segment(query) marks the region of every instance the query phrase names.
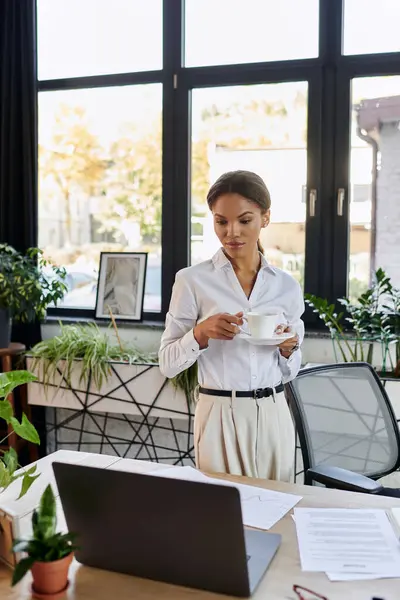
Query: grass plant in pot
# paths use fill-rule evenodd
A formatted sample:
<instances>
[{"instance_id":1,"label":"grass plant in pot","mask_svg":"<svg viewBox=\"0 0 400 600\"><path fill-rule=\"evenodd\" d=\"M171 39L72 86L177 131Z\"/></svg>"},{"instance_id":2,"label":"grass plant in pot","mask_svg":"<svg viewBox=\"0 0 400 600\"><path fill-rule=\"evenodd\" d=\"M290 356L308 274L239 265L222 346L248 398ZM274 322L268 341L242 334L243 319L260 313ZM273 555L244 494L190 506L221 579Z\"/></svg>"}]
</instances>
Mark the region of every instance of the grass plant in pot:
<instances>
[{"instance_id":1,"label":"grass plant in pot","mask_svg":"<svg viewBox=\"0 0 400 600\"><path fill-rule=\"evenodd\" d=\"M60 334L52 338L46 339L33 347L29 354L32 359L32 370L37 373L46 393L51 389L51 383L60 368L66 381L70 386L74 369L78 366L79 370L79 382L86 385L91 379L97 390L101 390L102 386L108 379L111 373L110 363L115 361L130 364L156 364L158 356L154 353L145 353L130 345L121 342L115 322L113 321L114 329L118 343L115 343L106 331L102 331L95 323L69 325L64 326L60 322Z\"/></svg>"},{"instance_id":2,"label":"grass plant in pot","mask_svg":"<svg viewBox=\"0 0 400 600\"><path fill-rule=\"evenodd\" d=\"M65 269L52 266L44 258L41 250L34 248L29 248L25 254L18 252L12 247L6 244L0 244L0 348L6 348L10 345L12 320L23 323L34 322L37 318L40 322L45 317L47 308L51 303L55 305L63 298L68 288L64 282L66 275Z\"/></svg>"},{"instance_id":3,"label":"grass plant in pot","mask_svg":"<svg viewBox=\"0 0 400 600\"><path fill-rule=\"evenodd\" d=\"M68 427L65 434L61 425L57 438L49 436L51 450L56 449L66 435L70 444L84 444L89 434L94 443L101 435L113 442L106 432L112 430L112 435L131 445L132 453L138 452L157 459L157 449L171 450L178 460L192 447L190 420L194 412L194 398L197 385L197 362L168 383L158 368L158 357L156 352L143 352L121 339L114 322L114 333L100 329L93 323L64 326L60 323L60 332L55 337L44 340L32 348L27 356L28 366L37 376L37 381L29 387L29 402L46 407L49 421L62 424L67 419ZM84 402L91 414L98 413L89 422L96 423L96 438L88 432L88 426L78 437L72 421L82 419L80 412ZM130 423L130 415L135 415L133 428L127 429L123 421ZM110 419L100 418L103 411L110 415ZM103 445L98 444L97 451L102 452ZM122 420L118 416L121 412L125 415ZM112 451L119 453L117 445Z\"/></svg>"},{"instance_id":4,"label":"grass plant in pot","mask_svg":"<svg viewBox=\"0 0 400 600\"><path fill-rule=\"evenodd\" d=\"M24 552L26 556L19 561L14 570L12 580L12 586L16 585L26 574L31 569L33 579L32 588L32 594L34 598L53 600L63 595L69 584L68 579L68 571L73 558L73 553L76 548L74 544L75 534L57 532L57 513L55 497L50 484L42 494L38 510L33 510L32 521L32 537L27 540L16 540L13 545L13 552L18 553Z\"/></svg>"},{"instance_id":5,"label":"grass plant in pot","mask_svg":"<svg viewBox=\"0 0 400 600\"><path fill-rule=\"evenodd\" d=\"M97 390L101 390L102 386L108 379L111 373L110 364L114 361L130 364L152 364L157 365L157 353L151 352L142 352L133 346L122 343L115 321L111 315L112 324L117 344L106 332L101 331L95 323L69 325L64 326L60 323L60 333L56 337L47 339L36 345L29 353L32 369L38 376L39 381L43 384L46 395L50 401L52 397L48 395L58 370L62 372L63 377L70 386L75 367L79 364L79 383L86 385L88 381L92 380ZM197 363L170 380L175 388L183 391L185 395L189 412L193 411L198 372ZM56 387L54 394L58 393Z\"/></svg>"}]
</instances>

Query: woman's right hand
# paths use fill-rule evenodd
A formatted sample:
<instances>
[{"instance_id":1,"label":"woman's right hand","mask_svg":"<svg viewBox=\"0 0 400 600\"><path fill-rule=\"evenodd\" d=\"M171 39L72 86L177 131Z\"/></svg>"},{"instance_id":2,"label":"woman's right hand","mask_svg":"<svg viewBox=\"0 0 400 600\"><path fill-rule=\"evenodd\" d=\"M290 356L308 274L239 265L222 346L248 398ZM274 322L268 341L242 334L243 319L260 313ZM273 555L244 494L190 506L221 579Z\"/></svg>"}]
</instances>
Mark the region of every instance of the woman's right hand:
<instances>
[{"instance_id":1,"label":"woman's right hand","mask_svg":"<svg viewBox=\"0 0 400 600\"><path fill-rule=\"evenodd\" d=\"M243 312L240 312L234 315L226 313L220 313L212 316L195 326L194 331L194 336L201 349L207 348L209 339L228 340L232 340L239 331L239 326L243 324Z\"/></svg>"}]
</instances>

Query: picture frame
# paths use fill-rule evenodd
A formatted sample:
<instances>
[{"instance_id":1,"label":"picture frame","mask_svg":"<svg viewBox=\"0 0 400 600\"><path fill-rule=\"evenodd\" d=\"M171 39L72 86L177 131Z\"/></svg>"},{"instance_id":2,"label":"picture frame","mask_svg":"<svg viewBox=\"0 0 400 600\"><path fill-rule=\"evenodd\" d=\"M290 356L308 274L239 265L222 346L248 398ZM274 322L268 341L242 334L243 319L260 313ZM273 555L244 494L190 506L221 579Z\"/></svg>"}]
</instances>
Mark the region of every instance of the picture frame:
<instances>
[{"instance_id":1,"label":"picture frame","mask_svg":"<svg viewBox=\"0 0 400 600\"><path fill-rule=\"evenodd\" d=\"M96 300L95 319L110 319L110 307L115 320L132 321L142 321L148 252L101 252Z\"/></svg>"}]
</instances>

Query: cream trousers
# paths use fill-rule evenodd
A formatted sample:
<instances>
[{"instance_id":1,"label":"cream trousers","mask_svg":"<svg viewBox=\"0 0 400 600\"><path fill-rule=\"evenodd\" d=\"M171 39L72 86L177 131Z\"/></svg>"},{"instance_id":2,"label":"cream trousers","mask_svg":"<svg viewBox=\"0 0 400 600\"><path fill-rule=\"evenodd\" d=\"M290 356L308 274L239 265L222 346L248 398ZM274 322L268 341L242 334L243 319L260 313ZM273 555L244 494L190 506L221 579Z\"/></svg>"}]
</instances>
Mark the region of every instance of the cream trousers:
<instances>
[{"instance_id":1,"label":"cream trousers","mask_svg":"<svg viewBox=\"0 0 400 600\"><path fill-rule=\"evenodd\" d=\"M232 398L200 394L195 411L194 438L196 467L206 472L216 472L270 479L289 482L293 481L295 441L294 426L284 393L275 394L267 398L255 399L249 397L237 398L233 392Z\"/></svg>"}]
</instances>

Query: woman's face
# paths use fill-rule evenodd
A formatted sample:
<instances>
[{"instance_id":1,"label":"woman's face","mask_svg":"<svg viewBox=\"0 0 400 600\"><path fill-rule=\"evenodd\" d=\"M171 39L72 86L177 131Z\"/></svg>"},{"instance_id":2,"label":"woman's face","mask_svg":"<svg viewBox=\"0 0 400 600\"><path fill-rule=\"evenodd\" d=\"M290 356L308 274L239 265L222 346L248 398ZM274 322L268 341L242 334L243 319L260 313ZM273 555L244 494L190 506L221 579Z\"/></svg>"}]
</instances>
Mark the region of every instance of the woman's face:
<instances>
[{"instance_id":1,"label":"woman's face","mask_svg":"<svg viewBox=\"0 0 400 600\"><path fill-rule=\"evenodd\" d=\"M257 204L236 193L228 193L218 197L213 206L212 211L214 218L214 228L217 236L227 254L233 258L246 256L253 253L257 245L261 229L269 224L270 216L270 211L263 212Z\"/></svg>"}]
</instances>

